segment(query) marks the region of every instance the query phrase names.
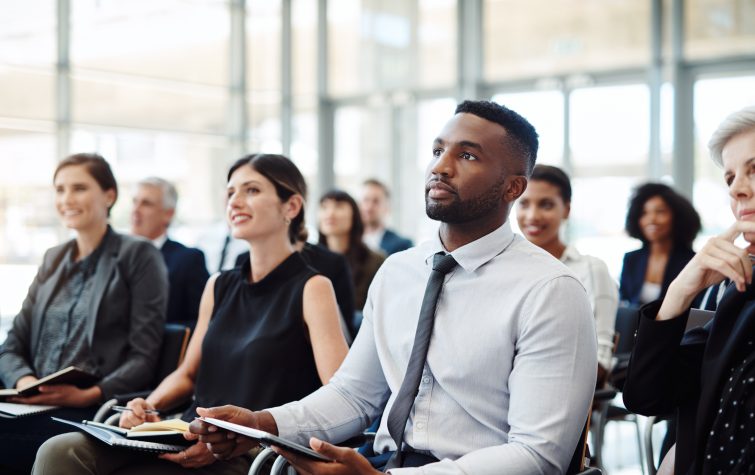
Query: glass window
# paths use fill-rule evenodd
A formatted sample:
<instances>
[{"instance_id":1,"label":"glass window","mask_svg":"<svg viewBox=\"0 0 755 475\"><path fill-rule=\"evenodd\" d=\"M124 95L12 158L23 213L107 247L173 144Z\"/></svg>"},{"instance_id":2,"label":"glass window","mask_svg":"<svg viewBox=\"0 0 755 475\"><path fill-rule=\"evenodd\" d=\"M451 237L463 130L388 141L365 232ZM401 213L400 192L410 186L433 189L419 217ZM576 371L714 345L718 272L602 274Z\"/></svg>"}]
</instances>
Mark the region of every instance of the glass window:
<instances>
[{"instance_id":1,"label":"glass window","mask_svg":"<svg viewBox=\"0 0 755 475\"><path fill-rule=\"evenodd\" d=\"M71 2L72 12L71 58L74 69L86 69L220 86L228 83L228 42L230 26L229 11L225 1L219 0L206 1L190 0L131 0L127 2L112 0L79 0Z\"/></svg>"},{"instance_id":2,"label":"glass window","mask_svg":"<svg viewBox=\"0 0 755 475\"><path fill-rule=\"evenodd\" d=\"M280 97L281 93L281 9L280 0L256 0L247 3L246 45L247 61L247 105L250 146L250 151L276 153L281 151Z\"/></svg>"},{"instance_id":3,"label":"glass window","mask_svg":"<svg viewBox=\"0 0 755 475\"><path fill-rule=\"evenodd\" d=\"M55 44L56 20L55 2L40 0L30 0L21 7L13 2L0 2L0 71L0 116L36 119L53 119L55 114L54 85L55 58L56 48Z\"/></svg>"},{"instance_id":4,"label":"glass window","mask_svg":"<svg viewBox=\"0 0 755 475\"><path fill-rule=\"evenodd\" d=\"M426 0L360 0L333 0L328 3L329 85L331 95L346 96L385 90L421 86L434 87L451 85L455 82L456 46L456 3L451 0L434 1Z\"/></svg>"},{"instance_id":5,"label":"glass window","mask_svg":"<svg viewBox=\"0 0 755 475\"><path fill-rule=\"evenodd\" d=\"M570 95L570 140L572 156L573 198L568 230L569 241L574 243L580 251L604 259L613 277L619 277L623 253L640 246L636 241L626 236L624 229L628 200L634 186L646 180L649 143L649 94L647 86L638 84L575 89Z\"/></svg>"},{"instance_id":6,"label":"glass window","mask_svg":"<svg viewBox=\"0 0 755 475\"><path fill-rule=\"evenodd\" d=\"M335 149L334 166L337 186L355 194L359 189L362 180L368 177L375 177L379 179L389 181L391 177L392 151L390 147L390 108L386 105L376 105L366 107L350 106L337 109L335 115Z\"/></svg>"},{"instance_id":7,"label":"glass window","mask_svg":"<svg viewBox=\"0 0 755 475\"><path fill-rule=\"evenodd\" d=\"M227 94L226 89L217 87L161 82L147 82L99 73L77 73L72 76L72 84L73 92L72 109L73 121L82 123L195 132L226 133L226 112Z\"/></svg>"},{"instance_id":8,"label":"glass window","mask_svg":"<svg viewBox=\"0 0 755 475\"><path fill-rule=\"evenodd\" d=\"M740 54L752 54L755 41L755 0L690 0L685 3L685 55L691 59L697 59Z\"/></svg>"},{"instance_id":9,"label":"glass window","mask_svg":"<svg viewBox=\"0 0 755 475\"><path fill-rule=\"evenodd\" d=\"M564 111L563 94L558 91L531 91L533 92L510 93L503 93L493 96L492 100L508 107L525 117L537 130L539 137L539 147L537 159L537 163L560 166L563 161L564 129Z\"/></svg>"},{"instance_id":10,"label":"glass window","mask_svg":"<svg viewBox=\"0 0 755 475\"><path fill-rule=\"evenodd\" d=\"M514 0L485 0L484 5L484 64L485 78L492 81L523 77L535 77L590 70L606 70L646 65L650 59L650 1L622 0L605 1L599 0L533 0L526 2L526 9L521 2Z\"/></svg>"},{"instance_id":11,"label":"glass window","mask_svg":"<svg viewBox=\"0 0 755 475\"><path fill-rule=\"evenodd\" d=\"M575 89L570 95L570 142L573 169L576 175L601 175L606 176L627 175L642 176L646 175L649 140L649 92L646 85L618 85Z\"/></svg>"},{"instance_id":12,"label":"glass window","mask_svg":"<svg viewBox=\"0 0 755 475\"><path fill-rule=\"evenodd\" d=\"M715 235L732 225L734 218L730 212L728 190L723 179L722 170L710 159L707 144L712 134L723 119L731 113L749 105L755 105L755 75L751 76L722 78L704 78L697 81L694 88L695 148L695 180L693 194L693 202L703 221L704 235Z\"/></svg>"}]
</instances>

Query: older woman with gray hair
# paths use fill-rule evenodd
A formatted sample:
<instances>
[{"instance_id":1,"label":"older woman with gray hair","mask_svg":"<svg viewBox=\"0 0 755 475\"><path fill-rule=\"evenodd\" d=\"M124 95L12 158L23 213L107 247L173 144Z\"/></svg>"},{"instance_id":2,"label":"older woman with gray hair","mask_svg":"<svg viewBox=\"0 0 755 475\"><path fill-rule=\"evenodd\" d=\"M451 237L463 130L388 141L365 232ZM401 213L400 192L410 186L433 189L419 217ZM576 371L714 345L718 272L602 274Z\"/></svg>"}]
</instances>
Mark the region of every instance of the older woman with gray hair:
<instances>
[{"instance_id":1,"label":"older woman with gray hair","mask_svg":"<svg viewBox=\"0 0 755 475\"><path fill-rule=\"evenodd\" d=\"M641 310L640 324L624 390L624 400L629 410L646 415L658 415L677 410L679 417L673 473L679 474L750 474L755 472L755 302L752 261L755 250L755 105L734 113L725 119L713 135L709 144L712 159L723 168L723 178L728 187L734 222L726 231L708 241L670 285L663 299L645 305ZM726 290L712 321L704 327L685 333L691 302L701 290L721 282L728 277L732 282ZM734 241L741 235L748 245L744 248Z\"/></svg>"}]
</instances>

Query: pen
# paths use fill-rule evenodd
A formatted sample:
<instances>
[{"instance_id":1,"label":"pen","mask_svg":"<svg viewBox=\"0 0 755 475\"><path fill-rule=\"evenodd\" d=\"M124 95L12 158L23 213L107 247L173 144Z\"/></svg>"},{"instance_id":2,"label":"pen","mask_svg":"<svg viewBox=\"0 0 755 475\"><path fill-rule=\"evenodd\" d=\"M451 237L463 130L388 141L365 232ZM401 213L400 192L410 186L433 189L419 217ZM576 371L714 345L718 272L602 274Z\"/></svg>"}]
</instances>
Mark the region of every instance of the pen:
<instances>
[{"instance_id":1,"label":"pen","mask_svg":"<svg viewBox=\"0 0 755 475\"><path fill-rule=\"evenodd\" d=\"M125 406L120 406L116 405L111 408L113 411L118 412L130 412L133 410L132 409ZM159 415L159 411L150 409L146 409L143 411L147 414Z\"/></svg>"}]
</instances>

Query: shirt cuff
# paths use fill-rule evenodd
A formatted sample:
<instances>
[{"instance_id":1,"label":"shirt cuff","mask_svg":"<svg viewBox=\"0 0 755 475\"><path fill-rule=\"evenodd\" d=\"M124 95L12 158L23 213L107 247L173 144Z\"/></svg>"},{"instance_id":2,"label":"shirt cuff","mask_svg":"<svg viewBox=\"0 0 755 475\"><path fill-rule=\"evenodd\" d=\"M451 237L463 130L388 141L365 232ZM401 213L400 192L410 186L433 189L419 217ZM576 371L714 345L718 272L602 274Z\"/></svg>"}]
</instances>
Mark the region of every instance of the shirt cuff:
<instances>
[{"instance_id":1,"label":"shirt cuff","mask_svg":"<svg viewBox=\"0 0 755 475\"><path fill-rule=\"evenodd\" d=\"M274 417L278 431L278 436L283 438L292 439L300 433L294 417L290 410L285 406L279 406L271 409L265 409Z\"/></svg>"}]
</instances>

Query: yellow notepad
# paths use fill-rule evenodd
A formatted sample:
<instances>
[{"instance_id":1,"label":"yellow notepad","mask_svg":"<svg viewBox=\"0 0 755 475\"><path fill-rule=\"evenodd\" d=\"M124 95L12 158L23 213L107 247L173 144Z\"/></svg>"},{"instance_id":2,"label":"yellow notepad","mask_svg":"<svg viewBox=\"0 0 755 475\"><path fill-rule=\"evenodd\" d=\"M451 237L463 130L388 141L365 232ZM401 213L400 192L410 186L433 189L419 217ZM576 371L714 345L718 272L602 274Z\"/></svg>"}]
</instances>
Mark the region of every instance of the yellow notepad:
<instances>
[{"instance_id":1,"label":"yellow notepad","mask_svg":"<svg viewBox=\"0 0 755 475\"><path fill-rule=\"evenodd\" d=\"M129 432L143 432L164 431L189 432L189 423L180 419L168 419L156 422L147 422L131 428Z\"/></svg>"}]
</instances>

